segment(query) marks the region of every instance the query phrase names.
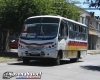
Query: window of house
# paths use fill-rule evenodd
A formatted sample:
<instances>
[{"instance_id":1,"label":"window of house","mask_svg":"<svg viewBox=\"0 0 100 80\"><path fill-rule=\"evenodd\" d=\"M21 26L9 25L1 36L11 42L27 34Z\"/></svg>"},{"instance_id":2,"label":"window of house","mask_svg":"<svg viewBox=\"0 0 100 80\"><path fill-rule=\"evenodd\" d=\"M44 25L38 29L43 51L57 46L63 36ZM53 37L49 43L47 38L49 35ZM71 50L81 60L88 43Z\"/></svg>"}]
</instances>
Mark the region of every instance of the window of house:
<instances>
[{"instance_id":1,"label":"window of house","mask_svg":"<svg viewBox=\"0 0 100 80\"><path fill-rule=\"evenodd\" d=\"M99 31L100 29L100 23L99 25Z\"/></svg>"},{"instance_id":2,"label":"window of house","mask_svg":"<svg viewBox=\"0 0 100 80\"><path fill-rule=\"evenodd\" d=\"M92 22L90 21L91 26L92 24Z\"/></svg>"},{"instance_id":3,"label":"window of house","mask_svg":"<svg viewBox=\"0 0 100 80\"><path fill-rule=\"evenodd\" d=\"M98 29L98 22L96 22L96 29Z\"/></svg>"},{"instance_id":4,"label":"window of house","mask_svg":"<svg viewBox=\"0 0 100 80\"><path fill-rule=\"evenodd\" d=\"M85 23L88 27L89 23L89 19L87 17L85 20Z\"/></svg>"},{"instance_id":5,"label":"window of house","mask_svg":"<svg viewBox=\"0 0 100 80\"><path fill-rule=\"evenodd\" d=\"M84 23L84 17L80 17L80 23Z\"/></svg>"}]
</instances>

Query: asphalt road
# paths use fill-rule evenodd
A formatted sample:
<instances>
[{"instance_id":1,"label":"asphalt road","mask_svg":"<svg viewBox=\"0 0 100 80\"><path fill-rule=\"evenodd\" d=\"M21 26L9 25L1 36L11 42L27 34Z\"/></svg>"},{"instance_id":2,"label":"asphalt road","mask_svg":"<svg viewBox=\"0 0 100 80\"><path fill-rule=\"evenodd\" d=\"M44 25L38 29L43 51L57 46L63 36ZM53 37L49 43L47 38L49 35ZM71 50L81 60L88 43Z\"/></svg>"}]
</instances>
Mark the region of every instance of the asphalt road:
<instances>
[{"instance_id":1,"label":"asphalt road","mask_svg":"<svg viewBox=\"0 0 100 80\"><path fill-rule=\"evenodd\" d=\"M62 61L62 64L58 66L55 66L48 62L44 62L34 61L30 62L30 64L29 65L25 65L21 62L6 62L5 60L5 63L0 63L0 80L5 80L7 79L2 79L3 73L7 71L13 72L16 73L21 73L28 72L33 73L42 72L42 74L41 79L37 79L36 80L94 80L100 80L100 54L94 55L90 55L88 54L87 56L78 62L74 63L72 63L68 60L66 60ZM13 77L9 80L16 80L16 77ZM23 79L19 79L17 80L21 80ZM29 80L29 79L25 79L25 80ZM35 79L31 79L32 80L34 80Z\"/></svg>"}]
</instances>

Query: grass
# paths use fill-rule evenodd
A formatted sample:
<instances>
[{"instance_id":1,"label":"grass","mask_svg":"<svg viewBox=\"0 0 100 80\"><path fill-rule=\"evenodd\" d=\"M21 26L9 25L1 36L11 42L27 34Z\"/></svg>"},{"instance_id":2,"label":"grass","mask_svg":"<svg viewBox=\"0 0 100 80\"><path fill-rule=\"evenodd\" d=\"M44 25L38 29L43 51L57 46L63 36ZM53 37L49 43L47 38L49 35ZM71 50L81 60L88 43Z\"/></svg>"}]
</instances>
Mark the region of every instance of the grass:
<instances>
[{"instance_id":1,"label":"grass","mask_svg":"<svg viewBox=\"0 0 100 80\"><path fill-rule=\"evenodd\" d=\"M9 60L13 58L8 57L0 57L0 61L5 60Z\"/></svg>"},{"instance_id":2,"label":"grass","mask_svg":"<svg viewBox=\"0 0 100 80\"><path fill-rule=\"evenodd\" d=\"M90 51L89 54L100 54L100 51Z\"/></svg>"}]
</instances>

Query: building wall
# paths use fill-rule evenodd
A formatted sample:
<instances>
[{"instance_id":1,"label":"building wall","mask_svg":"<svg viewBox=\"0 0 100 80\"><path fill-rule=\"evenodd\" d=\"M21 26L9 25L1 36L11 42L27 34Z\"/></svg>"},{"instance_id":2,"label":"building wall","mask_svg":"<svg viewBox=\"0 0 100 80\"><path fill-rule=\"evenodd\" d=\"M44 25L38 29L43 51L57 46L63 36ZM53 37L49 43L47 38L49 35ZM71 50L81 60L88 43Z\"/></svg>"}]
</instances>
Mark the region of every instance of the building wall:
<instances>
[{"instance_id":1,"label":"building wall","mask_svg":"<svg viewBox=\"0 0 100 80\"><path fill-rule=\"evenodd\" d=\"M97 50L100 50L100 37L98 37L96 44L97 44L96 47Z\"/></svg>"},{"instance_id":2,"label":"building wall","mask_svg":"<svg viewBox=\"0 0 100 80\"><path fill-rule=\"evenodd\" d=\"M91 50L96 50L96 44L98 37L94 35L89 35L88 45L88 49Z\"/></svg>"},{"instance_id":3,"label":"building wall","mask_svg":"<svg viewBox=\"0 0 100 80\"><path fill-rule=\"evenodd\" d=\"M100 34L100 27L99 29L100 25L100 19L99 21L96 17L95 19L95 16L92 16L90 20L89 33L89 39L90 37L89 42L89 48L87 49L94 50L100 50L100 36L99 38Z\"/></svg>"}]
</instances>

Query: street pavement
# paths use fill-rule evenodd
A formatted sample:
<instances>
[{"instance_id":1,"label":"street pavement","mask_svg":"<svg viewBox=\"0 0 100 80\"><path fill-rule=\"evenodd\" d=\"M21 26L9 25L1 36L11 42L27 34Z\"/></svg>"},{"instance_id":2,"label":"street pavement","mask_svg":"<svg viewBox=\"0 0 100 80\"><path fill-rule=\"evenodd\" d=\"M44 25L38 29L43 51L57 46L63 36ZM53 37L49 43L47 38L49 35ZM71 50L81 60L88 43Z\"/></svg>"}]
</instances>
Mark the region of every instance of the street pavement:
<instances>
[{"instance_id":1,"label":"street pavement","mask_svg":"<svg viewBox=\"0 0 100 80\"><path fill-rule=\"evenodd\" d=\"M0 63L0 80L8 80L6 79L2 79L3 73L7 71L13 72L16 73L21 73L28 72L33 73L42 72L42 74L41 79L36 79L37 80L100 80L100 54L92 55L88 54L85 58L82 59L78 62L72 63L68 60L66 60L62 61L61 65L58 66L52 65L52 62L45 62L35 61L31 61L28 65L24 65L21 61L19 62L11 62L5 61L5 63ZM17 80L15 79L17 78L13 77L9 80ZM30 79L26 79L24 80L28 80ZM18 79L21 80L23 79ZM35 80L35 79L31 79L34 80Z\"/></svg>"}]
</instances>

